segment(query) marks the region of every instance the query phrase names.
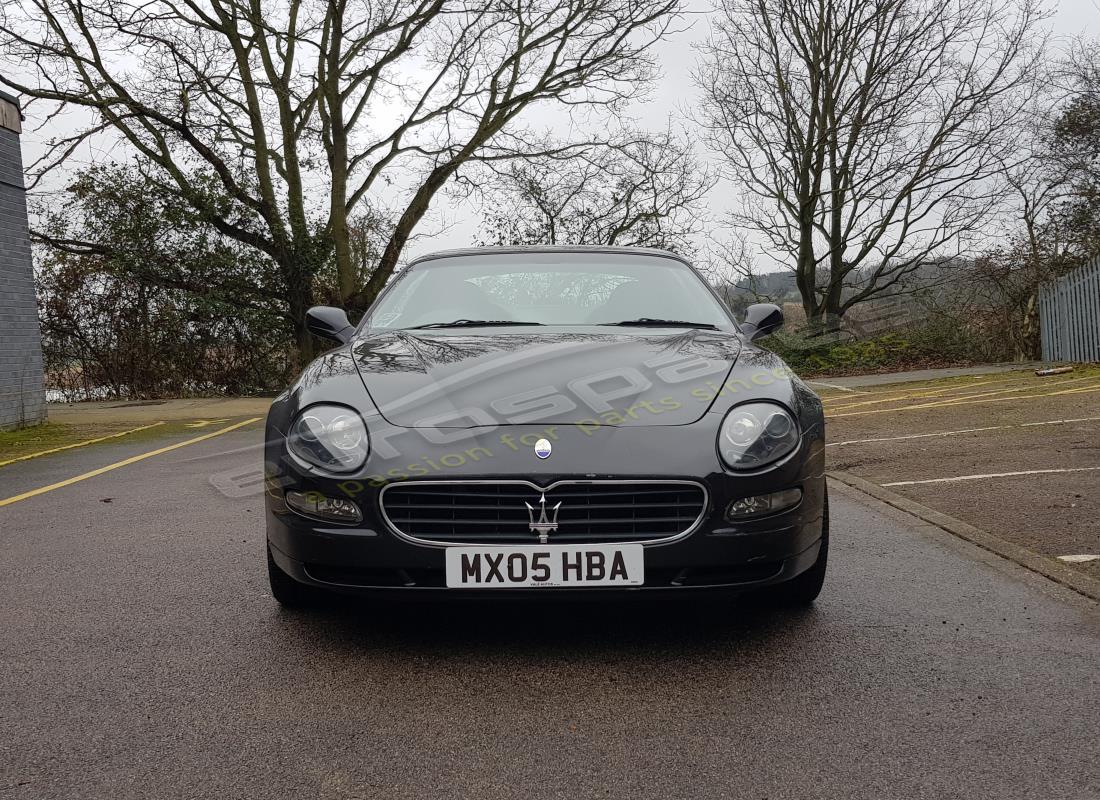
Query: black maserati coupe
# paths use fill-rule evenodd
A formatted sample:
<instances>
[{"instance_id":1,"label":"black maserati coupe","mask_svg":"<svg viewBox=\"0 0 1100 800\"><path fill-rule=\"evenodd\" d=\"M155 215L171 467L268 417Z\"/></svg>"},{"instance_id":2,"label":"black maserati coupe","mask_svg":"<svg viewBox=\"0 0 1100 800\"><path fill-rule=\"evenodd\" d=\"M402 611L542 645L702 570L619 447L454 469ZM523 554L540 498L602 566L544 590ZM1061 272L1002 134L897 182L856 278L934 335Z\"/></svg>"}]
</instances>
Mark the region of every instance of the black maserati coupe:
<instances>
[{"instance_id":1,"label":"black maserati coupe","mask_svg":"<svg viewBox=\"0 0 1100 800\"><path fill-rule=\"evenodd\" d=\"M740 324L689 262L668 252L631 247L470 248L419 257L396 275L356 327L339 308L317 307L308 312L308 329L340 344L315 360L273 404L267 417L265 450L267 555L272 595L285 606L305 606L331 591L515 596L536 593L751 591L788 604L810 604L823 587L828 547L828 505L824 475L824 424L821 401L779 358L753 343L782 325L781 309L767 303L750 306Z\"/></svg>"}]
</instances>

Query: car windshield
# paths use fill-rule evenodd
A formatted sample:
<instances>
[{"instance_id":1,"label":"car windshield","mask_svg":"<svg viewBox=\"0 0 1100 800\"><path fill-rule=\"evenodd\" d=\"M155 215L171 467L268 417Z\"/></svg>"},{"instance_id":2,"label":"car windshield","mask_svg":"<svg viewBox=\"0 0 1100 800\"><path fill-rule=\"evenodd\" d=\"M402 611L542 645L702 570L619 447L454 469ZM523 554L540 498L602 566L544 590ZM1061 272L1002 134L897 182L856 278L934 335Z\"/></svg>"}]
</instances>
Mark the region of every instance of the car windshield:
<instances>
[{"instance_id":1,"label":"car windshield","mask_svg":"<svg viewBox=\"0 0 1100 800\"><path fill-rule=\"evenodd\" d=\"M677 259L644 254L562 252L558 253L508 253L444 257L415 264L402 273L373 310L366 325L373 329L390 329L526 325L570 326L581 325L620 325L718 328L733 329L731 318L695 272Z\"/></svg>"}]
</instances>

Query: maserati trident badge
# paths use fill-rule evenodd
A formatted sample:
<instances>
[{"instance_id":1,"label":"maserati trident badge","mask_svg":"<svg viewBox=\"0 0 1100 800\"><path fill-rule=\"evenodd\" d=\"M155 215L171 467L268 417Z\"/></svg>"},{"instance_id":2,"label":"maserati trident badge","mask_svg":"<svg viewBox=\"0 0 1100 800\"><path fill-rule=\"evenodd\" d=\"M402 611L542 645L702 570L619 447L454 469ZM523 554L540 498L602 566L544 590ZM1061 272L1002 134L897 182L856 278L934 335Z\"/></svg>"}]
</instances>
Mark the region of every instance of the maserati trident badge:
<instances>
[{"instance_id":1,"label":"maserati trident badge","mask_svg":"<svg viewBox=\"0 0 1100 800\"><path fill-rule=\"evenodd\" d=\"M546 438L540 438L535 444L534 449L535 455L541 459L546 459L551 455L552 449L551 443Z\"/></svg>"},{"instance_id":2,"label":"maserati trident badge","mask_svg":"<svg viewBox=\"0 0 1100 800\"><path fill-rule=\"evenodd\" d=\"M525 503L529 513L530 522L529 529L538 534L540 544L547 544L549 533L557 531L557 517L562 502L559 502L550 509L551 516L548 516L545 494L542 493L539 504L539 515L536 521L536 508L529 503Z\"/></svg>"}]
</instances>

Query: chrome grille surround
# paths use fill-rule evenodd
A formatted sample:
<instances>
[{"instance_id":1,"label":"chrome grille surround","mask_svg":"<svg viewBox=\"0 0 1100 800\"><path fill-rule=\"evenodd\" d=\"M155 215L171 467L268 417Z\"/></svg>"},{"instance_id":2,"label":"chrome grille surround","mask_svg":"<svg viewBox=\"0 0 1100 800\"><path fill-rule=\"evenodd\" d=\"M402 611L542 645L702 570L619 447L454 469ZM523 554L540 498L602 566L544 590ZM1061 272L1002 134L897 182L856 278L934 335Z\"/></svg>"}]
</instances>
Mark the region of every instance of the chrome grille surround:
<instances>
[{"instance_id":1,"label":"chrome grille surround","mask_svg":"<svg viewBox=\"0 0 1100 800\"><path fill-rule=\"evenodd\" d=\"M674 479L562 479L543 486L531 481L515 479L494 480L411 480L386 484L379 493L379 506L382 517L392 531L407 541L430 546L538 544L538 535L529 529L529 516L525 503L537 504L542 494L546 493L548 507L562 501L558 531L549 535L549 544L578 544L589 543L654 545L670 543L685 538L698 528L709 508L709 494L704 484L694 480ZM420 523L403 510L432 509L432 505L397 504L393 501L403 492L406 496L418 493L452 500L450 504L440 504L439 511L449 512L459 509L497 513L496 518L480 520L456 519L436 519L427 524L458 524L455 531L442 534L412 528ZM590 498L641 495L652 497L659 494L694 495L692 500L667 503L604 503L599 510L633 510L644 506L656 510L666 507L679 511L672 517L634 517L630 520L591 519L592 503L576 504L576 494ZM569 530L570 526L590 524L614 525L620 522L636 530L593 532L590 528ZM639 523L654 526L667 524L666 530L639 534L636 529ZM589 510L588 519L578 521L570 518L581 509ZM463 504L453 500L470 497L490 502ZM507 528L503 531L483 532L487 527ZM459 530L459 526L469 528L469 534ZM448 487L459 491L447 493ZM500 512L509 512L503 519Z\"/></svg>"}]
</instances>

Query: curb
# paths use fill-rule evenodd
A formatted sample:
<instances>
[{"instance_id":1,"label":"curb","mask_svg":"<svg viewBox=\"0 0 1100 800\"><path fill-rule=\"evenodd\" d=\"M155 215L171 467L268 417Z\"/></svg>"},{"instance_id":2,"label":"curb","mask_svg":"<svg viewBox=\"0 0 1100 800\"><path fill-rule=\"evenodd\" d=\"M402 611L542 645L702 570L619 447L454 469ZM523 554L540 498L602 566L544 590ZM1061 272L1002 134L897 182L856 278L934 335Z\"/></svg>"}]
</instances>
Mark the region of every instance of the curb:
<instances>
[{"instance_id":1,"label":"curb","mask_svg":"<svg viewBox=\"0 0 1100 800\"><path fill-rule=\"evenodd\" d=\"M1100 581L1046 556L1042 556L980 529L927 507L864 479L843 471L828 471L829 477L911 515L1070 589L1094 601L1100 602Z\"/></svg>"}]
</instances>

